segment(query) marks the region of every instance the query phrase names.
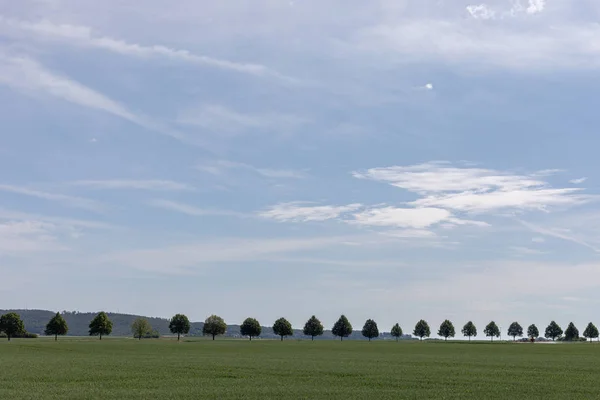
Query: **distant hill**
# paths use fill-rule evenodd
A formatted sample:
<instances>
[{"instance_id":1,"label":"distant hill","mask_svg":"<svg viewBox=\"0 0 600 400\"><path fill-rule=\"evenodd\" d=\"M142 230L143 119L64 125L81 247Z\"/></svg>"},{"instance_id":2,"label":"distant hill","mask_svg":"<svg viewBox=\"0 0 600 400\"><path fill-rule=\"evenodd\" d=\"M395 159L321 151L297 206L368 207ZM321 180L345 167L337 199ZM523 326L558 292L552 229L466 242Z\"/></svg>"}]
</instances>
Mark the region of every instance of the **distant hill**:
<instances>
[{"instance_id":1,"label":"distant hill","mask_svg":"<svg viewBox=\"0 0 600 400\"><path fill-rule=\"evenodd\" d=\"M131 325L136 318L142 317L148 320L153 329L157 331L161 335L171 335L168 327L169 323L168 319L117 313L107 313L113 324L113 332L111 336L131 336ZM0 314L4 314L10 312L14 312L20 315L28 332L43 335L46 324L55 314L55 312L44 310L0 310ZM87 336L90 322L96 315L96 313L70 312L63 311L61 314L66 321L69 327L68 336ZM204 322L191 322L190 336L201 336ZM227 330L226 337L241 337L239 325L228 325ZM278 336L274 335L271 327L262 327L261 338L278 338ZM355 331L348 339L353 340L366 340L359 331ZM315 340L331 339L335 338L328 329L321 337L315 338ZM294 338L311 339L303 335L302 331L296 329L294 332ZM380 339L392 339L391 335L387 332L380 335ZM406 335L400 339L411 339L410 335Z\"/></svg>"}]
</instances>

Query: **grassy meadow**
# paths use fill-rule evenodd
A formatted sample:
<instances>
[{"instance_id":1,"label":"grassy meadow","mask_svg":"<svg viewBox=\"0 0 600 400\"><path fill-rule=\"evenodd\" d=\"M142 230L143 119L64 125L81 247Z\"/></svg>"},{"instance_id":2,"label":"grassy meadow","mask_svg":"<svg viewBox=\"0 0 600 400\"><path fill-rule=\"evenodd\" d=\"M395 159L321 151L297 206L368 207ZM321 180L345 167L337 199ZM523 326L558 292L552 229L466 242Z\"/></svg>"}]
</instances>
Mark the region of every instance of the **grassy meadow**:
<instances>
[{"instance_id":1,"label":"grassy meadow","mask_svg":"<svg viewBox=\"0 0 600 400\"><path fill-rule=\"evenodd\" d=\"M56 343L52 338L0 341L0 399L197 399L202 398L225 399L397 399L401 398L472 399L540 398L547 399L588 399L600 397L600 345L594 343L560 344L435 342L349 341L256 341L186 339L179 343L171 339L137 341L132 339L114 338L94 339L60 338Z\"/></svg>"}]
</instances>

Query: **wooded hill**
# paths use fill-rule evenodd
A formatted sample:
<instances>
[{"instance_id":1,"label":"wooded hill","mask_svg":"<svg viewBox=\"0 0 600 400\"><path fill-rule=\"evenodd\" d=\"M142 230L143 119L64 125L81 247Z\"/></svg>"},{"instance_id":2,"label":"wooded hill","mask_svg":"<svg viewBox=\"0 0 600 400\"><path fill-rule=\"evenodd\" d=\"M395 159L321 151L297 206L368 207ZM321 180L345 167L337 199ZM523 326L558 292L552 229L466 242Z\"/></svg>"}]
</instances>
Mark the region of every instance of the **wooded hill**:
<instances>
[{"instance_id":1,"label":"wooded hill","mask_svg":"<svg viewBox=\"0 0 600 400\"><path fill-rule=\"evenodd\" d=\"M107 313L113 324L112 336L132 336L131 325L135 319L141 317L147 319L153 329L161 335L170 335L168 319L117 313ZM43 335L46 324L57 313L49 310L0 310L0 314L11 312L19 314L24 323L27 332ZM60 313L66 321L69 327L68 336L88 336L90 322L98 313L68 312L64 311ZM191 322L190 336L202 336L203 322ZM228 325L225 337L240 337L240 325ZM263 326L261 338L278 338L273 332L272 327ZM346 339L355 340L365 340L360 331L355 331ZM335 339L330 330L326 330L323 336L317 337L314 340ZM294 329L294 338L311 339L303 335L302 330ZM389 332L381 333L380 338L392 339ZM355 329L362 327L363 321L350 321L355 323ZM400 339L410 339L410 335L405 335Z\"/></svg>"}]
</instances>

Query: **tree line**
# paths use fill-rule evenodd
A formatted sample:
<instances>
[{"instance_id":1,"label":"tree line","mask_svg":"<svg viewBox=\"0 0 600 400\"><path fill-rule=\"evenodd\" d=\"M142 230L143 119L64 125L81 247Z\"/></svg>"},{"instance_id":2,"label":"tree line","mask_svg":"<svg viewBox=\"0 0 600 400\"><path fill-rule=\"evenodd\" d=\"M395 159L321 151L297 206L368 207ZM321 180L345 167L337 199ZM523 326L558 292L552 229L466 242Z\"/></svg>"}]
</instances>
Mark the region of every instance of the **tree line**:
<instances>
[{"instance_id":1,"label":"tree line","mask_svg":"<svg viewBox=\"0 0 600 400\"><path fill-rule=\"evenodd\" d=\"M17 313L9 313L0 316L0 333L4 333L10 342L11 337L21 337L26 333L23 322ZM544 335L546 339L572 341L579 340L579 331L572 321L565 331L553 320L545 329ZM89 335L100 337L112 334L113 323L105 312L100 312L92 320L89 325ZM225 334L227 326L223 318L216 315L211 315L204 322L202 333L206 336L212 336L213 341L217 336ZM179 339L190 332L191 324L187 316L183 314L177 314L169 320L169 331ZM47 324L44 333L49 336L54 336L56 341L59 336L68 334L68 324L60 313L56 313ZM246 318L240 326L240 333L251 340L261 335L262 327L256 318ZM332 328L332 334L342 340L353 334L353 327L345 315L341 315ZM312 340L324 334L324 326L314 314L305 324L302 331L305 336L310 336ZM145 318L137 318L130 327L134 337L140 340L151 335L152 327ZM283 341L285 337L293 336L292 324L284 318L280 318L274 322L272 329ZM367 319L361 331L362 335L370 341L380 336L377 323L371 319ZM438 330L437 335L446 340L457 336L453 323L449 320L444 320ZM412 334L422 340L431 336L431 330L426 320L419 320L415 326ZM484 335L492 340L501 336L500 329L495 322L491 321L483 330ZM525 332L522 326L517 322L513 322L508 328L507 333L514 341L518 337L523 337ZM462 335L470 340L479 334L473 321L468 321L461 330ZM598 328L590 321L583 333L583 337L590 340L600 338ZM532 324L527 328L526 337L533 341L541 336L536 324ZM391 329L390 333L397 341L403 334L403 330L397 322Z\"/></svg>"}]
</instances>

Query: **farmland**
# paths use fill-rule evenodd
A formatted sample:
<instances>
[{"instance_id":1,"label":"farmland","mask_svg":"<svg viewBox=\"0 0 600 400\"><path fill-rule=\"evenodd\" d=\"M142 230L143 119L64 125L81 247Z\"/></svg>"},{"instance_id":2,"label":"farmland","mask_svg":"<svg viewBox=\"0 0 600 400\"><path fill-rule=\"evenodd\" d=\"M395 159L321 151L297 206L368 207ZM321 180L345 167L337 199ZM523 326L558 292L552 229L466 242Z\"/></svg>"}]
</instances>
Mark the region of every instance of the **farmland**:
<instances>
[{"instance_id":1,"label":"farmland","mask_svg":"<svg viewBox=\"0 0 600 400\"><path fill-rule=\"evenodd\" d=\"M132 339L110 338L100 340L77 338L61 338L57 341L45 339L16 339L10 342L0 342L0 398L23 399L145 399L152 398L175 399L215 398L248 399L283 398L306 399L325 398L332 399L369 398L386 399L409 398L476 398L498 399L511 397L556 399L596 397L600 389L600 345L587 343L559 344L437 342L349 341L257 341L186 339L179 343L171 339L137 341Z\"/></svg>"}]
</instances>

